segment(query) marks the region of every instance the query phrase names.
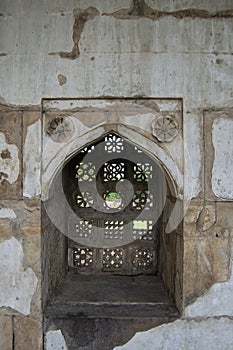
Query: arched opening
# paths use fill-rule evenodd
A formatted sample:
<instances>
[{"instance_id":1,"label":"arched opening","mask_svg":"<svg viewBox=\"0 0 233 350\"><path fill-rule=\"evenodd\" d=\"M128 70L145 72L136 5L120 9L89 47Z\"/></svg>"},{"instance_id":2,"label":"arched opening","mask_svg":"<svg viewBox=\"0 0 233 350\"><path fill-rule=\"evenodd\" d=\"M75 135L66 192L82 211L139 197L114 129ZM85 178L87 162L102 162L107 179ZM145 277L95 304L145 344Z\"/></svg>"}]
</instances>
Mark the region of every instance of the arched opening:
<instances>
[{"instance_id":1,"label":"arched opening","mask_svg":"<svg viewBox=\"0 0 233 350\"><path fill-rule=\"evenodd\" d=\"M119 136L113 133L109 133L95 143L82 149L63 167L63 187L68 202L77 217L75 226L70 228L73 232L74 241L69 240L69 271L77 270L81 274L114 274L123 275L158 274L159 266L159 257L158 250L159 244L160 218L166 201L167 189L165 177L160 166L156 163L140 149L132 145Z\"/></svg>"},{"instance_id":2,"label":"arched opening","mask_svg":"<svg viewBox=\"0 0 233 350\"><path fill-rule=\"evenodd\" d=\"M68 157L51 188L50 199L45 207L43 224L44 238L44 254L48 256L44 267L47 292L44 302L46 308L47 326L51 327L51 321L65 328L71 337L69 323L81 315L90 318L125 317L144 320L144 324L137 328L134 323L130 329L142 330L173 319L178 316L176 307L177 299L177 270L180 257L177 257L177 238L180 234L180 226L168 234L166 228L177 199L174 194L178 191L173 187L166 170L160 163L142 148L111 130L94 141L85 145ZM56 226L51 218L55 212Z\"/></svg>"}]
</instances>

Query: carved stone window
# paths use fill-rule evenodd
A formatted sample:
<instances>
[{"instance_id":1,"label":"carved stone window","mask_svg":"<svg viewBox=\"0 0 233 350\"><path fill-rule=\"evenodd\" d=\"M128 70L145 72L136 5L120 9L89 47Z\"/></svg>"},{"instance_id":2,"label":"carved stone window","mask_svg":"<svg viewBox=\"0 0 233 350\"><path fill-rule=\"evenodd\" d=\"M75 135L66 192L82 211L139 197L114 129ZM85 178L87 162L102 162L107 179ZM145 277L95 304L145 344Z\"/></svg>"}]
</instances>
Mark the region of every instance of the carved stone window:
<instances>
[{"instance_id":1,"label":"carved stone window","mask_svg":"<svg viewBox=\"0 0 233 350\"><path fill-rule=\"evenodd\" d=\"M161 171L157 164L139 148L132 145L114 133L110 133L94 144L83 148L80 152L67 163L63 170L63 180L66 197L73 210L77 215L77 222L75 228L77 241L69 240L69 264L71 271L79 270L79 273L95 273L99 274L110 272L125 275L158 273L158 235L156 231L157 222L156 217L156 206L154 201L160 199L161 186L160 181ZM90 240L98 241L102 235L104 246L90 245ZM79 243L78 239L82 237L82 243ZM127 236L127 244L125 244Z\"/></svg>"},{"instance_id":2,"label":"carved stone window","mask_svg":"<svg viewBox=\"0 0 233 350\"><path fill-rule=\"evenodd\" d=\"M78 248L73 250L73 262L75 267L88 267L92 266L93 262L93 253L92 249L86 248Z\"/></svg>"},{"instance_id":3,"label":"carved stone window","mask_svg":"<svg viewBox=\"0 0 233 350\"><path fill-rule=\"evenodd\" d=\"M182 101L153 99L141 99L103 100L99 101L86 99L70 101L64 100L43 103L43 125L42 218L42 301L44 309L45 334L48 330L60 329L66 338L70 338L69 349L75 349L79 346L94 349L112 348L128 340L135 332L145 330L173 320L179 316L173 302L182 310L185 291L183 264L184 248L182 215L183 205L182 199L183 187L182 171L183 167L183 149L178 136L182 135ZM108 339L114 339L119 332L120 342L115 341L109 346L103 343L103 331L107 329ZM174 139L175 145L167 144Z\"/></svg>"},{"instance_id":4,"label":"carved stone window","mask_svg":"<svg viewBox=\"0 0 233 350\"><path fill-rule=\"evenodd\" d=\"M119 269L121 268L123 263L123 258L122 260L123 253L122 249L116 248L118 249L104 249L103 252L103 266L104 270L106 270L108 269L109 271L115 269Z\"/></svg>"}]
</instances>

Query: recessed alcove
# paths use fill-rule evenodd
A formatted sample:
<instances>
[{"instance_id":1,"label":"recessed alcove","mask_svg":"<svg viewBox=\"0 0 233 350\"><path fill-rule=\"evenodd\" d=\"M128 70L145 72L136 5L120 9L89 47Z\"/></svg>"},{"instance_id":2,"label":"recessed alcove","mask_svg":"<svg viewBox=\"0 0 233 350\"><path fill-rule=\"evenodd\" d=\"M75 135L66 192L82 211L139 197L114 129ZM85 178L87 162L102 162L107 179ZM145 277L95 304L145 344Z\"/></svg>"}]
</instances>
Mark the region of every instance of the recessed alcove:
<instances>
[{"instance_id":1,"label":"recessed alcove","mask_svg":"<svg viewBox=\"0 0 233 350\"><path fill-rule=\"evenodd\" d=\"M90 144L85 145L65 161L61 170L57 175L51 188L51 198L45 205L42 218L43 236L44 307L47 321L45 326L50 328L52 324L64 320L68 334L70 329L69 324L76 317L112 319L125 317L134 320L126 333L131 334L137 330L143 330L178 317L176 305L177 291L176 281L178 244L176 239L180 234L180 226L170 233L165 232L170 217L176 203L175 191L167 175L167 171L157 160L133 143L114 132L110 131ZM57 211L57 222L51 219L50 211L53 204L53 213ZM143 326L138 320L140 319L146 320Z\"/></svg>"}]
</instances>

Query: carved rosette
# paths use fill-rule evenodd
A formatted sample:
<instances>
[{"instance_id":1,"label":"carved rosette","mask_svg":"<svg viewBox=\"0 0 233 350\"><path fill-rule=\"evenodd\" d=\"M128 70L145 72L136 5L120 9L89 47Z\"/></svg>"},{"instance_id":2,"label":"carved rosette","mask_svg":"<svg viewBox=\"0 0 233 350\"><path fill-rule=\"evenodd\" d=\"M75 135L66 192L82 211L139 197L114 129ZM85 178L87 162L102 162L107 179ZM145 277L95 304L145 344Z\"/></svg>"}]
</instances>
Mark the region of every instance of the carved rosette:
<instances>
[{"instance_id":1,"label":"carved rosette","mask_svg":"<svg viewBox=\"0 0 233 350\"><path fill-rule=\"evenodd\" d=\"M153 120L152 127L152 135L157 138L158 141L163 142L171 142L178 134L179 130L179 126L177 121L174 116L170 116L169 115L165 116L161 116L154 121Z\"/></svg>"},{"instance_id":2,"label":"carved rosette","mask_svg":"<svg viewBox=\"0 0 233 350\"><path fill-rule=\"evenodd\" d=\"M69 140L73 135L74 131L74 127L72 122L70 118L68 117L62 117L58 116L60 117L56 117L49 122L47 128L47 132L53 141L58 142L65 142Z\"/></svg>"}]
</instances>

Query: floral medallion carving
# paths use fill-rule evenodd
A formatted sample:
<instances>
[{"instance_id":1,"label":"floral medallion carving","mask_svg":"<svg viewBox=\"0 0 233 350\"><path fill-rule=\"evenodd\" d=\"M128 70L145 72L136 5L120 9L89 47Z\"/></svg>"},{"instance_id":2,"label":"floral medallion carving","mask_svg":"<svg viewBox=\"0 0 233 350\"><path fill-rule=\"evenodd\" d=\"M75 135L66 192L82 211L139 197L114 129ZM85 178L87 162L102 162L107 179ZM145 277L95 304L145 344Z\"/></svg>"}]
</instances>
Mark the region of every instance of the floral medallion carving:
<instances>
[{"instance_id":1,"label":"floral medallion carving","mask_svg":"<svg viewBox=\"0 0 233 350\"><path fill-rule=\"evenodd\" d=\"M58 116L60 117L56 117L49 122L47 126L47 132L50 136L53 141L58 142L64 142L70 139L72 136L74 132L74 127L72 122L70 118L66 117L62 117Z\"/></svg>"},{"instance_id":2,"label":"floral medallion carving","mask_svg":"<svg viewBox=\"0 0 233 350\"><path fill-rule=\"evenodd\" d=\"M174 116L170 116L168 115L166 116L161 116L155 120L152 124L152 135L157 138L158 141L163 142L171 142L178 134L179 130L179 126L177 121Z\"/></svg>"}]
</instances>

